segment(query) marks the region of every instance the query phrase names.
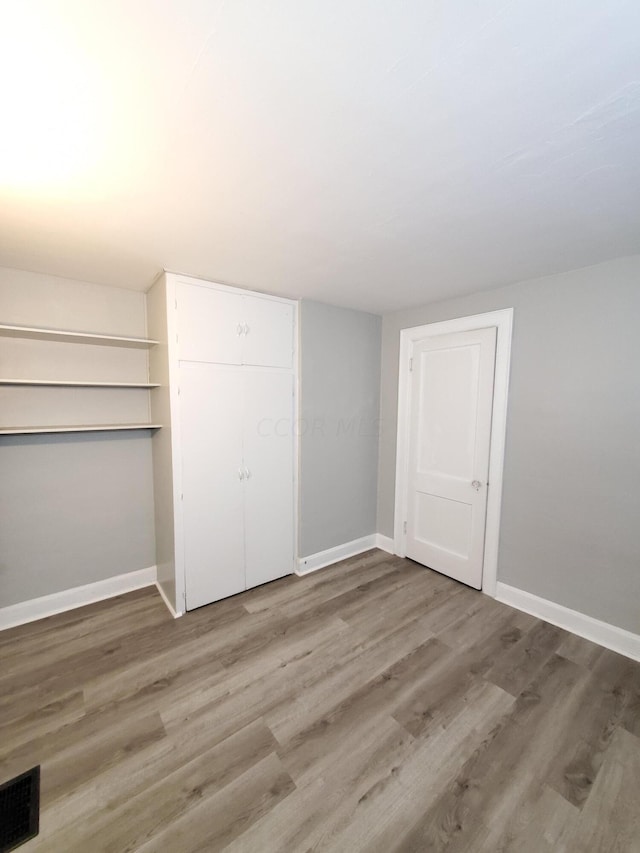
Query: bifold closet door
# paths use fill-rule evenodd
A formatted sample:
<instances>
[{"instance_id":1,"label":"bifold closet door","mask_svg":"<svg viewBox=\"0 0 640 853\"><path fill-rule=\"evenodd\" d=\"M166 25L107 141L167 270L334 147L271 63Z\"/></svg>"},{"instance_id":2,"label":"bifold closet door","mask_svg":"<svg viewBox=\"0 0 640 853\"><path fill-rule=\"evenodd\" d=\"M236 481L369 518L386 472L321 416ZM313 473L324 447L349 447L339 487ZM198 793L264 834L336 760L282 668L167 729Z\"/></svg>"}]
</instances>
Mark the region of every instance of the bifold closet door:
<instances>
[{"instance_id":1,"label":"bifold closet door","mask_svg":"<svg viewBox=\"0 0 640 853\"><path fill-rule=\"evenodd\" d=\"M293 455L294 443L293 377L290 373L244 369L245 409L243 434L245 478L245 552L247 589L291 573L293 569L294 533L293 527L294 513Z\"/></svg>"},{"instance_id":2,"label":"bifold closet door","mask_svg":"<svg viewBox=\"0 0 640 853\"><path fill-rule=\"evenodd\" d=\"M182 457L184 541L187 609L192 609L240 592L246 588L245 577L242 447L243 397L241 371L232 367L199 363L184 363L180 365L179 389Z\"/></svg>"}]
</instances>

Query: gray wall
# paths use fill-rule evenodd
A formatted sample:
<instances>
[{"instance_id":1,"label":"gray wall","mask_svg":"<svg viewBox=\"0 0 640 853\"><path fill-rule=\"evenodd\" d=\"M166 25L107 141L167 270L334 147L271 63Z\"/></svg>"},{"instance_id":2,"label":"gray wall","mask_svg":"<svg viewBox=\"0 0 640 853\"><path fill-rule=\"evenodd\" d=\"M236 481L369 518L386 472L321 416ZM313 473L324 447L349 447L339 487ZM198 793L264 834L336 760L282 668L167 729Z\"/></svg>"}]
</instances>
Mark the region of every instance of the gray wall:
<instances>
[{"instance_id":1,"label":"gray wall","mask_svg":"<svg viewBox=\"0 0 640 853\"><path fill-rule=\"evenodd\" d=\"M151 448L150 433L115 433L0 437L0 607L5 606L154 565L155 561ZM146 335L144 294L14 270L0 269L0 319L9 324L43 326L136 336ZM148 369L146 351L0 338L0 375L54 379L145 380ZM137 421L149 418L148 392L135 390L39 388L5 388L0 388L0 422L7 425L22 415L46 423Z\"/></svg>"},{"instance_id":2,"label":"gray wall","mask_svg":"<svg viewBox=\"0 0 640 853\"><path fill-rule=\"evenodd\" d=\"M300 307L301 365L300 476L300 556L304 557L376 532L376 489L377 475L381 318L371 314L339 308L311 301L302 301Z\"/></svg>"},{"instance_id":3,"label":"gray wall","mask_svg":"<svg viewBox=\"0 0 640 853\"><path fill-rule=\"evenodd\" d=\"M393 534L399 332L403 328L513 306L515 310L498 580L628 630L640 632L640 310L640 255L584 269L384 316L381 391L382 435L380 445L378 496L378 531L392 538Z\"/></svg>"}]
</instances>

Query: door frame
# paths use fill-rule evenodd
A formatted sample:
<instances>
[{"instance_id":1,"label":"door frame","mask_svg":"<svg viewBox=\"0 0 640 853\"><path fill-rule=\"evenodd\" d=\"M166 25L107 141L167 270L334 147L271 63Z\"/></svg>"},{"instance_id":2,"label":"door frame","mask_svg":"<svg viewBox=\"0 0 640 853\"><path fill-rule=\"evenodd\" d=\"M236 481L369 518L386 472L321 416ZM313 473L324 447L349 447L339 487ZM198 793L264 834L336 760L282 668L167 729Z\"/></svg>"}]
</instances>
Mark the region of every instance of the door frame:
<instances>
[{"instance_id":1,"label":"door frame","mask_svg":"<svg viewBox=\"0 0 640 853\"><path fill-rule=\"evenodd\" d=\"M410 414L411 402L410 360L414 343L430 337L496 326L497 332L489 470L482 582L482 591L491 596L496 597L498 557L508 396L514 308L505 309L402 329L400 336L397 442L394 529L394 552L401 557L406 557L406 535L403 529L407 518Z\"/></svg>"}]
</instances>

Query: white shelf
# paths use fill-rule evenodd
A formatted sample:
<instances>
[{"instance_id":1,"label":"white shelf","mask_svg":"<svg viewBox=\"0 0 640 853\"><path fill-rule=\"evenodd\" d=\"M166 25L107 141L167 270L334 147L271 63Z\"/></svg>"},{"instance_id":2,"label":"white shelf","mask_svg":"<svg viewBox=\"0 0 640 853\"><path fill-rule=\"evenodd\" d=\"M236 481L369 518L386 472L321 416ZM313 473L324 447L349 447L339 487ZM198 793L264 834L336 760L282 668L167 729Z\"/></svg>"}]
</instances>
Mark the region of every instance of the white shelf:
<instances>
[{"instance_id":1,"label":"white shelf","mask_svg":"<svg viewBox=\"0 0 640 853\"><path fill-rule=\"evenodd\" d=\"M155 345L158 341L144 338L107 335L60 329L0 324L0 337L8 337L132 348L148 348ZM0 427L0 436L15 435L96 432L112 432L126 430L152 430L160 428L161 424L137 423L126 423L25 426L12 426ZM147 390L158 387L158 383L142 382L96 381L74 380L20 379L0 377L0 386L89 388L138 389Z\"/></svg>"},{"instance_id":2,"label":"white shelf","mask_svg":"<svg viewBox=\"0 0 640 853\"><path fill-rule=\"evenodd\" d=\"M133 337L125 337L56 329L0 324L0 336L64 341L68 342L139 348L148 348L157 344L157 340Z\"/></svg>"},{"instance_id":3,"label":"white shelf","mask_svg":"<svg viewBox=\"0 0 640 853\"><path fill-rule=\"evenodd\" d=\"M161 424L142 424L139 423L135 424L82 425L58 426L38 426L16 427L0 427L0 435L44 434L53 433L101 432L106 431L138 430L149 429L161 429Z\"/></svg>"},{"instance_id":4,"label":"white shelf","mask_svg":"<svg viewBox=\"0 0 640 853\"><path fill-rule=\"evenodd\" d=\"M159 383L111 382L101 382L68 380L15 379L0 378L0 385L23 386L71 387L106 388L119 388L150 389L159 387Z\"/></svg>"}]
</instances>

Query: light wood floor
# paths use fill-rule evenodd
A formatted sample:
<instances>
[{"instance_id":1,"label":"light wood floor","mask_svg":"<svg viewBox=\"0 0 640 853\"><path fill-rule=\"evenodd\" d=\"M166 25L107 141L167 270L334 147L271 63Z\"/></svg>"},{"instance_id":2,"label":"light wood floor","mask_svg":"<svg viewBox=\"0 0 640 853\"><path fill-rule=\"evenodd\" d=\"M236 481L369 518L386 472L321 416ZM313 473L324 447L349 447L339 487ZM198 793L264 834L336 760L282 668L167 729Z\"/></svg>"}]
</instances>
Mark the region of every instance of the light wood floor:
<instances>
[{"instance_id":1,"label":"light wood floor","mask_svg":"<svg viewBox=\"0 0 640 853\"><path fill-rule=\"evenodd\" d=\"M411 563L374 551L302 579L293 576L172 620L155 590L141 591L0 634L0 782L38 763L42 765L41 834L20 850L95 853L217 851L256 853L447 851L538 853L640 851L640 666Z\"/></svg>"}]
</instances>

